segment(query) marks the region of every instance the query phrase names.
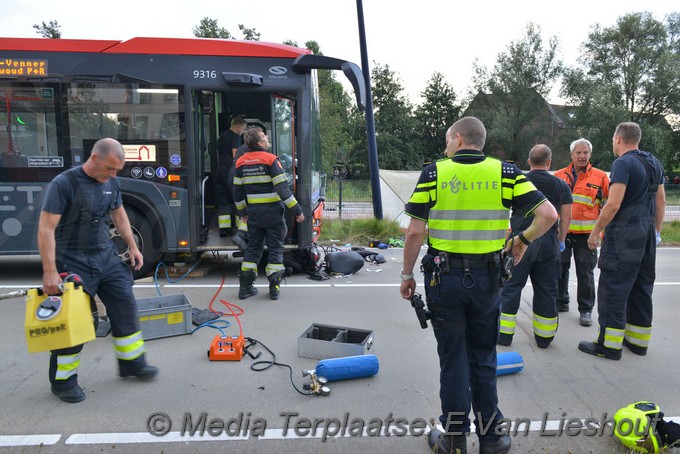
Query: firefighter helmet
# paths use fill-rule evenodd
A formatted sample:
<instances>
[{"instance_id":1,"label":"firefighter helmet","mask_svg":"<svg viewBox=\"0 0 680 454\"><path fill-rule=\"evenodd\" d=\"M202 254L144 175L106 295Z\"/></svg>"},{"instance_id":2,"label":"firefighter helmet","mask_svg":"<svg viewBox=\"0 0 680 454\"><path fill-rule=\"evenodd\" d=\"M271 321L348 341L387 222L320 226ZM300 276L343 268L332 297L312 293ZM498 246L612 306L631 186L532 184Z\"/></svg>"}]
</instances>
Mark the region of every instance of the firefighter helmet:
<instances>
[{"instance_id":1,"label":"firefighter helmet","mask_svg":"<svg viewBox=\"0 0 680 454\"><path fill-rule=\"evenodd\" d=\"M658 453L663 444L657 431L656 424L660 416L660 409L656 404L644 401L634 403L630 404L618 410L614 416L614 435L620 440L623 445L636 452L649 453Z\"/></svg>"}]
</instances>

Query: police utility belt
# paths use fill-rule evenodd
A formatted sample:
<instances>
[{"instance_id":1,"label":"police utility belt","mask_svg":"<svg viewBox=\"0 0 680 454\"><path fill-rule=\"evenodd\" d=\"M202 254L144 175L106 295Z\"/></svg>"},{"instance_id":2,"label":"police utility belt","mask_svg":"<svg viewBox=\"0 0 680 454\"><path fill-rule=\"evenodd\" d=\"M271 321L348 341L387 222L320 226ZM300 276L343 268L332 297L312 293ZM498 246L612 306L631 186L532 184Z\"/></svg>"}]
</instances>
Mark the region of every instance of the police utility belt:
<instances>
[{"instance_id":1,"label":"police utility belt","mask_svg":"<svg viewBox=\"0 0 680 454\"><path fill-rule=\"evenodd\" d=\"M432 278L429 285L433 287L439 284L440 275L449 273L453 269L461 269L464 273L463 285L467 288L471 288L474 284L474 278L471 272L472 268L485 268L489 269L492 277L491 281L493 285L500 284L498 277L500 267L501 257L500 251L486 254L469 254L451 253L430 248L421 261L421 272L432 273Z\"/></svg>"}]
</instances>

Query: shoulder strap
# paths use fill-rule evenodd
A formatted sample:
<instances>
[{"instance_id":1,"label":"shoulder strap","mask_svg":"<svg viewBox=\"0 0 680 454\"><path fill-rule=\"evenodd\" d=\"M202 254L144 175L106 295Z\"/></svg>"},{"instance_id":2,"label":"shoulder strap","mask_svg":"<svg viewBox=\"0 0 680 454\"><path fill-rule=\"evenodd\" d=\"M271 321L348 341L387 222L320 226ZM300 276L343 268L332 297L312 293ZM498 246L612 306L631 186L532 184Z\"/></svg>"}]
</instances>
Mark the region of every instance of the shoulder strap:
<instances>
[{"instance_id":1,"label":"shoulder strap","mask_svg":"<svg viewBox=\"0 0 680 454\"><path fill-rule=\"evenodd\" d=\"M654 182L657 180L655 178L656 174L655 170L646 158L644 158L641 154L637 153L632 153L643 165L646 168L648 176L650 180L650 184L649 187L648 192L652 193L656 193L660 184Z\"/></svg>"},{"instance_id":2,"label":"shoulder strap","mask_svg":"<svg viewBox=\"0 0 680 454\"><path fill-rule=\"evenodd\" d=\"M68 171L64 174L67 178L75 195L75 200L64 214L72 216L78 213L79 217L74 225L71 234L76 234L75 227L79 222L79 229L77 233L80 244L85 246L85 249L89 248L89 235L91 220L91 212L83 192L78 183L76 176L76 171Z\"/></svg>"}]
</instances>

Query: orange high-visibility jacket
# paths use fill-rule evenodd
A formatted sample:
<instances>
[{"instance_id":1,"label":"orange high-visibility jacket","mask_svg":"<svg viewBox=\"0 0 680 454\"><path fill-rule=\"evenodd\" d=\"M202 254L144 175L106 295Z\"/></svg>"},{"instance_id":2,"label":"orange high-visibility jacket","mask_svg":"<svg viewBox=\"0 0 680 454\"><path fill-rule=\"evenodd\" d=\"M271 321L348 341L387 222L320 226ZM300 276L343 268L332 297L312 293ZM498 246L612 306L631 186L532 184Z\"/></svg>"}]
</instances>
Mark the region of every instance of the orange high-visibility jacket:
<instances>
[{"instance_id":1,"label":"orange high-visibility jacket","mask_svg":"<svg viewBox=\"0 0 680 454\"><path fill-rule=\"evenodd\" d=\"M572 216L569 228L569 233L581 234L590 233L595 225L600 213L601 209L609 195L609 178L605 172L592 166L589 162L585 171L581 173L575 179L575 173L572 162L570 165L555 172L554 176L564 180L571 187L573 201L572 208Z\"/></svg>"}]
</instances>

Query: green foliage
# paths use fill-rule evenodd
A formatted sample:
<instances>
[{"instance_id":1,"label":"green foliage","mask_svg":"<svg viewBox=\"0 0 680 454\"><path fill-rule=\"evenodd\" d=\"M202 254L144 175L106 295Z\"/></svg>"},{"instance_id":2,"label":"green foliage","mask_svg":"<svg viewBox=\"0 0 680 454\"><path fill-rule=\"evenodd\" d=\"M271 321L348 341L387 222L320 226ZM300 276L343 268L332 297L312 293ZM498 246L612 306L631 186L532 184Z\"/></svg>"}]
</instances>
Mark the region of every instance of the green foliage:
<instances>
[{"instance_id":1,"label":"green foliage","mask_svg":"<svg viewBox=\"0 0 680 454\"><path fill-rule=\"evenodd\" d=\"M324 220L321 229L321 237L319 243L324 245L331 244L345 244L350 243L356 246L367 246L368 242L375 240L383 241L387 241L391 238L403 238L403 232L398 222L391 220L379 220L371 218L372 219L334 220Z\"/></svg>"},{"instance_id":2,"label":"green foliage","mask_svg":"<svg viewBox=\"0 0 680 454\"><path fill-rule=\"evenodd\" d=\"M192 31L195 37L212 38L216 38L229 39L233 37L229 31L222 27L218 27L218 20L205 17L201 19L199 25L193 28Z\"/></svg>"},{"instance_id":3,"label":"green foliage","mask_svg":"<svg viewBox=\"0 0 680 454\"><path fill-rule=\"evenodd\" d=\"M593 143L593 161L607 170L613 159L611 152L611 137L617 124L623 121L633 121L642 125L643 133L641 148L654 152L668 169L680 161L677 151L680 139L666 121L665 115L677 112L680 105L680 46L677 41L680 34L680 16L676 13L668 17L666 26L647 12L627 14L619 18L613 27L603 28L598 25L594 26L584 46L584 54L580 60L581 66L569 69L565 75L562 93L570 102L578 107L569 125Z\"/></svg>"},{"instance_id":4,"label":"green foliage","mask_svg":"<svg viewBox=\"0 0 680 454\"><path fill-rule=\"evenodd\" d=\"M372 71L372 89L376 137L378 156L381 168L398 170L407 169L416 169L422 166L423 157L417 145L418 141L415 136L416 122L413 116L413 106L404 93L404 88L396 73L392 71L388 65L377 64ZM366 154L367 147L360 146L354 151L361 150L361 154ZM360 144L366 144L365 139Z\"/></svg>"},{"instance_id":5,"label":"green foliage","mask_svg":"<svg viewBox=\"0 0 680 454\"><path fill-rule=\"evenodd\" d=\"M61 38L61 33L60 29L61 27L57 20L52 20L47 23L43 22L39 25L34 23L33 27L40 36L44 38L53 39L57 39Z\"/></svg>"},{"instance_id":6,"label":"green foliage","mask_svg":"<svg viewBox=\"0 0 680 454\"><path fill-rule=\"evenodd\" d=\"M673 221L671 222L664 222L661 234L662 241L659 246L676 246L680 245L680 221Z\"/></svg>"},{"instance_id":7,"label":"green foliage","mask_svg":"<svg viewBox=\"0 0 680 454\"><path fill-rule=\"evenodd\" d=\"M446 148L445 134L449 127L461 117L461 108L453 88L444 80L444 76L440 72L435 72L422 93L423 103L416 108L414 117L417 123L416 134L422 151L422 155L425 162L432 162L442 157L442 151Z\"/></svg>"},{"instance_id":8,"label":"green foliage","mask_svg":"<svg viewBox=\"0 0 680 454\"><path fill-rule=\"evenodd\" d=\"M243 34L244 40L257 41L261 40L260 39L261 33L257 32L255 28L247 28L242 24L238 24L238 27L242 34Z\"/></svg>"},{"instance_id":9,"label":"green foliage","mask_svg":"<svg viewBox=\"0 0 680 454\"><path fill-rule=\"evenodd\" d=\"M487 128L487 153L518 162L524 162L528 151L533 144L550 141L551 137L546 137L546 131L552 131L551 125L554 121L544 99L563 70L562 62L557 56L557 38L553 37L544 45L539 26L529 23L522 39L510 44L507 51L499 54L493 70L489 71L475 63L475 89L477 93L465 114L476 116L482 120ZM547 112L542 117L537 112Z\"/></svg>"}]
</instances>

